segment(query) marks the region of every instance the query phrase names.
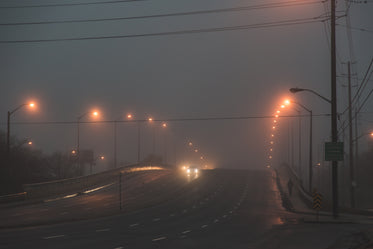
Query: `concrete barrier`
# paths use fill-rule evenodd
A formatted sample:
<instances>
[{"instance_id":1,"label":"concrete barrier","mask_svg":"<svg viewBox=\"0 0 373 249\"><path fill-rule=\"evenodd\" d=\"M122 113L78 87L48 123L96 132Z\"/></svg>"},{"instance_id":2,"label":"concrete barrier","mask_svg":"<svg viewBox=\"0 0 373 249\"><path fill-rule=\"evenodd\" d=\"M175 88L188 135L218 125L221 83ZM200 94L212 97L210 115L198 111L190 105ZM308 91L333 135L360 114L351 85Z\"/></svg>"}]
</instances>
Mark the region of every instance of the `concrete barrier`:
<instances>
[{"instance_id":1,"label":"concrete barrier","mask_svg":"<svg viewBox=\"0 0 373 249\"><path fill-rule=\"evenodd\" d=\"M99 173L86 176L53 181L46 182L33 184L27 184L23 185L23 188L26 193L26 200L35 199L40 199L48 197L66 195L84 192L85 191L94 187L109 183L117 180L120 173L125 174L148 170L163 170L164 168L160 166L141 166L137 164L134 164L111 170Z\"/></svg>"}]
</instances>

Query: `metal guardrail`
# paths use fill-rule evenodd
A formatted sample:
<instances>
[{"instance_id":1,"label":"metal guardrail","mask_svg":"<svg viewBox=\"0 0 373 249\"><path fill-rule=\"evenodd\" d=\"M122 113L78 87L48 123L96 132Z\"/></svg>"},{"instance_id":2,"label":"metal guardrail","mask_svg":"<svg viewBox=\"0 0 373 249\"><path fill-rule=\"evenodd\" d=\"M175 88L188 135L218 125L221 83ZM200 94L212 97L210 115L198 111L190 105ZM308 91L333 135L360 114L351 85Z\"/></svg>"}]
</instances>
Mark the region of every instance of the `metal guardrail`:
<instances>
[{"instance_id":1,"label":"metal guardrail","mask_svg":"<svg viewBox=\"0 0 373 249\"><path fill-rule=\"evenodd\" d=\"M13 202L22 201L26 199L26 192L21 192L23 193L19 193L13 194L0 196L0 204L3 203L8 203Z\"/></svg>"},{"instance_id":2,"label":"metal guardrail","mask_svg":"<svg viewBox=\"0 0 373 249\"><path fill-rule=\"evenodd\" d=\"M83 192L93 187L112 182L113 180L117 178L120 173L124 174L129 173L147 170L159 170L163 169L162 167L152 166L141 166L138 164L134 164L123 167L91 175L79 177L60 180L40 183L32 184L27 184L23 185L25 192L27 192L26 197L27 200L34 199L38 199L47 198L53 196L67 195L79 192Z\"/></svg>"}]
</instances>

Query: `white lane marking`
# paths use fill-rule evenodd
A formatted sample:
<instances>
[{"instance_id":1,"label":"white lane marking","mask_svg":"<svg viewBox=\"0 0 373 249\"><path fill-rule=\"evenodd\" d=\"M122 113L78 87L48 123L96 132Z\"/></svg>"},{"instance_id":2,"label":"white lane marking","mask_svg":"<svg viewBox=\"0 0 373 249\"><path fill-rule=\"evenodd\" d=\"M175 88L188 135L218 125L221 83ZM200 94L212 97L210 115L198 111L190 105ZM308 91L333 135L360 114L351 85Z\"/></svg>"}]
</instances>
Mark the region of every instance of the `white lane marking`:
<instances>
[{"instance_id":1,"label":"white lane marking","mask_svg":"<svg viewBox=\"0 0 373 249\"><path fill-rule=\"evenodd\" d=\"M196 207L194 204L192 208L195 209Z\"/></svg>"},{"instance_id":2,"label":"white lane marking","mask_svg":"<svg viewBox=\"0 0 373 249\"><path fill-rule=\"evenodd\" d=\"M153 219L153 222L159 221L160 219L161 218L157 218Z\"/></svg>"},{"instance_id":3,"label":"white lane marking","mask_svg":"<svg viewBox=\"0 0 373 249\"><path fill-rule=\"evenodd\" d=\"M46 240L49 239L60 238L66 236L64 235L57 235L53 236L44 237L42 238Z\"/></svg>"},{"instance_id":4,"label":"white lane marking","mask_svg":"<svg viewBox=\"0 0 373 249\"><path fill-rule=\"evenodd\" d=\"M216 219L215 218L214 223L216 223L220 220Z\"/></svg>"},{"instance_id":5,"label":"white lane marking","mask_svg":"<svg viewBox=\"0 0 373 249\"><path fill-rule=\"evenodd\" d=\"M160 238L156 238L151 241L155 241L153 242L158 241L163 240L168 238L166 237L158 237Z\"/></svg>"},{"instance_id":6,"label":"white lane marking","mask_svg":"<svg viewBox=\"0 0 373 249\"><path fill-rule=\"evenodd\" d=\"M64 212L60 213L60 215L65 215L69 213L67 212Z\"/></svg>"},{"instance_id":7,"label":"white lane marking","mask_svg":"<svg viewBox=\"0 0 373 249\"><path fill-rule=\"evenodd\" d=\"M131 224L130 227L134 227L139 225L139 223L133 223L135 224Z\"/></svg>"},{"instance_id":8,"label":"white lane marking","mask_svg":"<svg viewBox=\"0 0 373 249\"><path fill-rule=\"evenodd\" d=\"M108 228L104 229L99 229L95 231L97 232L106 232L111 230Z\"/></svg>"},{"instance_id":9,"label":"white lane marking","mask_svg":"<svg viewBox=\"0 0 373 249\"><path fill-rule=\"evenodd\" d=\"M226 218L227 216L228 215L223 215L223 218Z\"/></svg>"},{"instance_id":10,"label":"white lane marking","mask_svg":"<svg viewBox=\"0 0 373 249\"><path fill-rule=\"evenodd\" d=\"M232 210L228 213L232 214L234 212Z\"/></svg>"},{"instance_id":11,"label":"white lane marking","mask_svg":"<svg viewBox=\"0 0 373 249\"><path fill-rule=\"evenodd\" d=\"M114 184L115 183L112 183L99 187L82 192L86 194L97 191L104 188L108 187Z\"/></svg>"},{"instance_id":12,"label":"white lane marking","mask_svg":"<svg viewBox=\"0 0 373 249\"><path fill-rule=\"evenodd\" d=\"M113 248L116 249L123 249L125 247L115 247L117 248Z\"/></svg>"},{"instance_id":13,"label":"white lane marking","mask_svg":"<svg viewBox=\"0 0 373 249\"><path fill-rule=\"evenodd\" d=\"M191 232L191 230L185 230L187 231L183 231L182 234L186 234Z\"/></svg>"},{"instance_id":14,"label":"white lane marking","mask_svg":"<svg viewBox=\"0 0 373 249\"><path fill-rule=\"evenodd\" d=\"M207 227L209 225L202 225L201 227L202 229Z\"/></svg>"},{"instance_id":15,"label":"white lane marking","mask_svg":"<svg viewBox=\"0 0 373 249\"><path fill-rule=\"evenodd\" d=\"M174 214L170 214L170 217L174 217L176 215Z\"/></svg>"},{"instance_id":16,"label":"white lane marking","mask_svg":"<svg viewBox=\"0 0 373 249\"><path fill-rule=\"evenodd\" d=\"M188 211L185 209L184 208L183 213L186 213Z\"/></svg>"}]
</instances>

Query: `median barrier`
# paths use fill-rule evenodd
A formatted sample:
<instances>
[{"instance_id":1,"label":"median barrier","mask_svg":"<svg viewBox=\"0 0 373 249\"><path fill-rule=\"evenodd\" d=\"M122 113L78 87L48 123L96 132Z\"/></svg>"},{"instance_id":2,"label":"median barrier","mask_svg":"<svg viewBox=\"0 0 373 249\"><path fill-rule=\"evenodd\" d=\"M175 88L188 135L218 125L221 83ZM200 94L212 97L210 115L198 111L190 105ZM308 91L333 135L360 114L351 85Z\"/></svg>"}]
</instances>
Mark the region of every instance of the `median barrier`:
<instances>
[{"instance_id":1,"label":"median barrier","mask_svg":"<svg viewBox=\"0 0 373 249\"><path fill-rule=\"evenodd\" d=\"M23 185L23 188L26 193L26 200L37 199L41 199L45 198L65 195L69 195L77 193L81 193L94 187L109 183L116 181L120 173L125 174L133 173L148 170L160 170L164 168L157 166L141 166L138 164L134 164L111 170L99 173L86 176L79 177L66 179L32 184L27 184Z\"/></svg>"}]
</instances>

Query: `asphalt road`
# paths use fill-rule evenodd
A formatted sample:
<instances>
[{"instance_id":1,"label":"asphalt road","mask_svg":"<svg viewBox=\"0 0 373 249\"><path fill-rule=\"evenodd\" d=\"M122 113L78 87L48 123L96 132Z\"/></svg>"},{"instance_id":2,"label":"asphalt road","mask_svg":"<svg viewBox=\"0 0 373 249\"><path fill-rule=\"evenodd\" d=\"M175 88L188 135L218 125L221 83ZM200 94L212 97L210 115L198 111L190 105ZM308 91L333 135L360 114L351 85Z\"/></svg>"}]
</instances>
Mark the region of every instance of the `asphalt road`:
<instances>
[{"instance_id":1,"label":"asphalt road","mask_svg":"<svg viewBox=\"0 0 373 249\"><path fill-rule=\"evenodd\" d=\"M129 210L125 204L122 212L104 217L50 225L0 230L0 248L132 248L282 248L272 242L282 239L274 237L273 230L280 230L284 238L300 228L308 234L308 230L303 227L299 227L300 217L296 214L287 212L282 206L281 198L271 171L217 170L201 172L197 177L178 176L170 173L159 177L157 181L152 181L159 187L156 192L147 192L136 202L141 202L147 199L157 200L152 204ZM114 185L105 191L109 193L118 190ZM103 194L99 192L91 195L91 199ZM79 198L71 198L70 202L80 202ZM311 231L321 231L319 226ZM338 238L339 234L335 232L334 237ZM324 231L331 228L324 226ZM105 201L100 203L105 206ZM297 248L309 248L306 246Z\"/></svg>"}]
</instances>

